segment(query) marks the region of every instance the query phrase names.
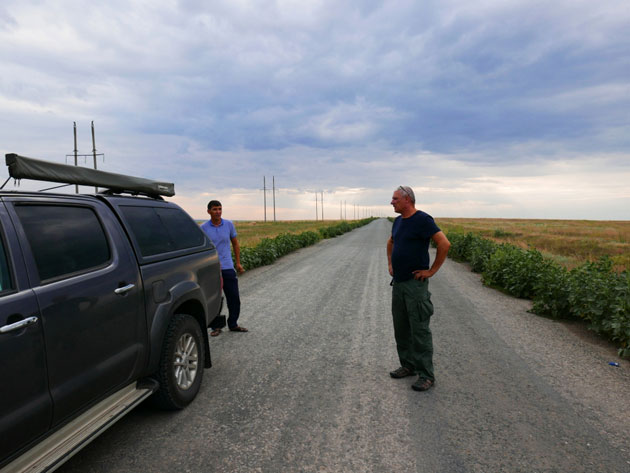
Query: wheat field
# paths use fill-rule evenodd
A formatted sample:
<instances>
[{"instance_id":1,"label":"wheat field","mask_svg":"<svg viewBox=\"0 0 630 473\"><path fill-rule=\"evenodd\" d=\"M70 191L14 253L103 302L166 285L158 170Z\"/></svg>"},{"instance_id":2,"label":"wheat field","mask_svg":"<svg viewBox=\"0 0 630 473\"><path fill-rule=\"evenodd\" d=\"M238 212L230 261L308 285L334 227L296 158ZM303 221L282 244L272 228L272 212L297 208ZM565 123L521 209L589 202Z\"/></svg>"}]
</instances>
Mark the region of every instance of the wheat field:
<instances>
[{"instance_id":1,"label":"wheat field","mask_svg":"<svg viewBox=\"0 0 630 473\"><path fill-rule=\"evenodd\" d=\"M533 247L571 269L586 261L594 261L606 255L612 259L617 269L630 269L630 221L557 220L503 219L436 218L437 225L445 232L453 231L472 232L498 242L505 242L524 248Z\"/></svg>"}]
</instances>

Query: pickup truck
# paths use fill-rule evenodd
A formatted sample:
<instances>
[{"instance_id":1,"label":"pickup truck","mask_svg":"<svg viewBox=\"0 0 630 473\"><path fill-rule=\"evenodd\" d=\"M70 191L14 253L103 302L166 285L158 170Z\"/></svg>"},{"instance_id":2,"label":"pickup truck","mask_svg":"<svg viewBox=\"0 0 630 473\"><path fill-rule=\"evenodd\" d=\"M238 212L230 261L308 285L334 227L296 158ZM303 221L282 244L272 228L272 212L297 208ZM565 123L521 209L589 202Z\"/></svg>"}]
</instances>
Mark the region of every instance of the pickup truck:
<instances>
[{"instance_id":1,"label":"pickup truck","mask_svg":"<svg viewBox=\"0 0 630 473\"><path fill-rule=\"evenodd\" d=\"M6 155L10 178L43 180L106 188L94 195L0 190L0 471L51 471L147 397L163 409L183 409L199 392L204 368L211 366L207 326L220 313L222 304L219 262L215 247L189 215L178 206L162 199L162 195L174 195L174 185L12 155Z\"/></svg>"}]
</instances>

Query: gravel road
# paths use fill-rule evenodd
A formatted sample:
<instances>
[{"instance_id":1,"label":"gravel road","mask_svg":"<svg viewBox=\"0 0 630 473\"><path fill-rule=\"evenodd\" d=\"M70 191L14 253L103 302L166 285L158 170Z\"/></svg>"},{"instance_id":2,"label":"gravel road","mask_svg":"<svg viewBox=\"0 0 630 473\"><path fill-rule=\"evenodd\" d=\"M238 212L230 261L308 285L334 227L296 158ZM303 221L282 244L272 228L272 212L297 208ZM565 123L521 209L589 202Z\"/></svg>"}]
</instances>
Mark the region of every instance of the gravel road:
<instances>
[{"instance_id":1,"label":"gravel road","mask_svg":"<svg viewBox=\"0 0 630 473\"><path fill-rule=\"evenodd\" d=\"M392 380L387 373L398 366L390 314L391 294L384 247L392 225L383 218L348 234L296 252L272 265L247 272L240 280L243 309L240 322L251 330L247 333L224 333L210 340L214 367L206 371L201 393L190 407L178 413L161 413L143 404L58 470L62 472L604 472L630 472L630 362L617 360L614 348L584 333L579 326L551 321L528 313L532 304L484 287L467 266L448 260L430 283L436 312L431 322L434 334L436 387L421 394L409 388L414 379ZM620 368L607 365L611 360L621 361Z\"/></svg>"}]
</instances>

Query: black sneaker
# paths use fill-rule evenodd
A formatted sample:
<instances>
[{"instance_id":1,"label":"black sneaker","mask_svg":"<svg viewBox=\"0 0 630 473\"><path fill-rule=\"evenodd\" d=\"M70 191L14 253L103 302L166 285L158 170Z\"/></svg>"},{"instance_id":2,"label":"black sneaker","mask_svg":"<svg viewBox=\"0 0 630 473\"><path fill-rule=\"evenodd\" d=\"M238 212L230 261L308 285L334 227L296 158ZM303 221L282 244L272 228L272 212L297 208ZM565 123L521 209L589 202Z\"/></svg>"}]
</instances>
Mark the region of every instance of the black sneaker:
<instances>
[{"instance_id":1,"label":"black sneaker","mask_svg":"<svg viewBox=\"0 0 630 473\"><path fill-rule=\"evenodd\" d=\"M413 371L408 368L404 367L401 367L389 373L392 378L396 378L397 379L415 375Z\"/></svg>"},{"instance_id":2,"label":"black sneaker","mask_svg":"<svg viewBox=\"0 0 630 473\"><path fill-rule=\"evenodd\" d=\"M419 377L417 381L411 386L413 390L418 391L426 391L432 387L434 386L435 382L426 378Z\"/></svg>"}]
</instances>

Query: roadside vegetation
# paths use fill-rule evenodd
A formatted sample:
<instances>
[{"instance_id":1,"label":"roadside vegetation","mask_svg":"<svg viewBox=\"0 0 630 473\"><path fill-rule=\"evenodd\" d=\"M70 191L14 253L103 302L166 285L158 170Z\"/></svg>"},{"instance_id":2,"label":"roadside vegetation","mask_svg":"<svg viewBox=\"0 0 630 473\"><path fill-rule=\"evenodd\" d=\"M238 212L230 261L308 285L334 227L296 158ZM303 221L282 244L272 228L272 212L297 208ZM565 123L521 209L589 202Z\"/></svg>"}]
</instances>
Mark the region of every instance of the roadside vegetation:
<instances>
[{"instance_id":1,"label":"roadside vegetation","mask_svg":"<svg viewBox=\"0 0 630 473\"><path fill-rule=\"evenodd\" d=\"M373 217L360 220L348 221L327 221L311 222L307 221L293 222L275 222L271 223L251 222L235 222L241 248L241 263L245 270L273 263L276 259L300 248L312 245L325 238L332 238L374 221Z\"/></svg>"},{"instance_id":2,"label":"roadside vegetation","mask_svg":"<svg viewBox=\"0 0 630 473\"><path fill-rule=\"evenodd\" d=\"M278 221L274 222L270 221L265 222L259 221L234 221L238 235L240 245L250 247L256 246L263 238L272 238L284 233L293 234L299 234L308 231L318 232L320 228L325 228L333 226L343 222L343 220L320 220L316 221L312 220L303 220L299 221ZM351 225L358 220L345 221Z\"/></svg>"},{"instance_id":3,"label":"roadside vegetation","mask_svg":"<svg viewBox=\"0 0 630 473\"><path fill-rule=\"evenodd\" d=\"M590 329L618 344L620 356L630 357L630 273L629 269L630 247L630 222L554 221L537 220L459 219L439 219L438 224L447 235L452 244L448 257L469 263L473 271L481 273L484 283L514 296L533 300L532 312L555 319L578 319L586 321Z\"/></svg>"}]
</instances>

